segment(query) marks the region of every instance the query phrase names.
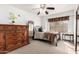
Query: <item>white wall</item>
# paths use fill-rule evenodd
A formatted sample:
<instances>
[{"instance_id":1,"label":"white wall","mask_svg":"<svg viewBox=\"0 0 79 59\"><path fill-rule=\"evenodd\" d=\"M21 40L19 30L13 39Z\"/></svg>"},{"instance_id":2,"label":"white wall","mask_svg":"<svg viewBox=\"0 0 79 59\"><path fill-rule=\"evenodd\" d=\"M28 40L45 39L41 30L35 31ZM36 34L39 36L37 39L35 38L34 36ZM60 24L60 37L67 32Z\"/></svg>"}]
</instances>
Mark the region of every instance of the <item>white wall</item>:
<instances>
[{"instance_id":1,"label":"white wall","mask_svg":"<svg viewBox=\"0 0 79 59\"><path fill-rule=\"evenodd\" d=\"M47 29L48 32L49 30L48 19L51 18L59 17L66 16L70 16L69 19L70 19L68 25L68 32L74 32L74 20L73 22L74 18L74 12L75 11L72 10L68 11L60 13L47 16L43 16L42 15L41 20L44 20L41 22L43 27L46 29Z\"/></svg>"},{"instance_id":2,"label":"white wall","mask_svg":"<svg viewBox=\"0 0 79 59\"><path fill-rule=\"evenodd\" d=\"M43 28L43 30L47 31L48 29L48 22L47 17L40 16L42 17L40 17L41 21L41 24Z\"/></svg>"},{"instance_id":3,"label":"white wall","mask_svg":"<svg viewBox=\"0 0 79 59\"><path fill-rule=\"evenodd\" d=\"M22 16L17 19L16 19L15 23L16 22L15 24L25 25L26 24L28 20L30 20L34 21L35 25L34 23L35 26L41 25L41 23L40 18L36 15L30 12L27 12L19 9L10 5L6 5L2 4L4 5L0 5L0 24L10 24L11 22L11 20L9 18L9 13L11 12L17 15L20 14Z\"/></svg>"}]
</instances>

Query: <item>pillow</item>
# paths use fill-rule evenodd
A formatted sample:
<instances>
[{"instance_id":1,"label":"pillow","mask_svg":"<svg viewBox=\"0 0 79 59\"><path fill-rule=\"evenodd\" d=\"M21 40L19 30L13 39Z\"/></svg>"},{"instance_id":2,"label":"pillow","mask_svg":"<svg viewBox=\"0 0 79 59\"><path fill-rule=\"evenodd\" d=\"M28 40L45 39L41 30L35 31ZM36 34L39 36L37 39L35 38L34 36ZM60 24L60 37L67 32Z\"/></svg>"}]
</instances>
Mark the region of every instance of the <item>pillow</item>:
<instances>
[{"instance_id":1,"label":"pillow","mask_svg":"<svg viewBox=\"0 0 79 59\"><path fill-rule=\"evenodd\" d=\"M39 27L37 25L35 28L34 26L34 31L38 32L39 30L38 31Z\"/></svg>"},{"instance_id":2,"label":"pillow","mask_svg":"<svg viewBox=\"0 0 79 59\"><path fill-rule=\"evenodd\" d=\"M42 32L42 27L41 27L37 30L40 32Z\"/></svg>"}]
</instances>

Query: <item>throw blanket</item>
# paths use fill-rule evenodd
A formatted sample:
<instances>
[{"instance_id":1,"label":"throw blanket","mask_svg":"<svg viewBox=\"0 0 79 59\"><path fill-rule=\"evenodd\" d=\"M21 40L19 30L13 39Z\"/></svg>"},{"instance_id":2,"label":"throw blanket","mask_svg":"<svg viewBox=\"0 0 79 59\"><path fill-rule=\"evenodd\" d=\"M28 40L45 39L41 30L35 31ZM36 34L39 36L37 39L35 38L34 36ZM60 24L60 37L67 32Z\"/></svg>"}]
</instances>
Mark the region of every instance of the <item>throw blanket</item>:
<instances>
[{"instance_id":1,"label":"throw blanket","mask_svg":"<svg viewBox=\"0 0 79 59\"><path fill-rule=\"evenodd\" d=\"M44 38L48 39L50 41L54 40L54 39L56 35L57 34L49 33L50 32L45 32L44 34Z\"/></svg>"},{"instance_id":2,"label":"throw blanket","mask_svg":"<svg viewBox=\"0 0 79 59\"><path fill-rule=\"evenodd\" d=\"M44 34L44 38L48 39L49 41L51 38L51 33L45 32Z\"/></svg>"}]
</instances>

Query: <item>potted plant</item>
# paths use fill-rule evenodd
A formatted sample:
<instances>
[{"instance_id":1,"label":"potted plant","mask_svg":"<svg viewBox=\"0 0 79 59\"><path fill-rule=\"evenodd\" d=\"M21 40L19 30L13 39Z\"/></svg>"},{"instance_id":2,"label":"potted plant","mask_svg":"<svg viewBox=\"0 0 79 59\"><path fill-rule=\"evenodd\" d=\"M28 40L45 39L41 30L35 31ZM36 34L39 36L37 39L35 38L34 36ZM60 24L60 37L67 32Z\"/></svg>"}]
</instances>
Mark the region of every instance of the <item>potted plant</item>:
<instances>
[{"instance_id":1,"label":"potted plant","mask_svg":"<svg viewBox=\"0 0 79 59\"><path fill-rule=\"evenodd\" d=\"M17 18L14 13L11 13L10 11L10 19L12 22L10 23L14 24L16 19L17 19Z\"/></svg>"}]
</instances>

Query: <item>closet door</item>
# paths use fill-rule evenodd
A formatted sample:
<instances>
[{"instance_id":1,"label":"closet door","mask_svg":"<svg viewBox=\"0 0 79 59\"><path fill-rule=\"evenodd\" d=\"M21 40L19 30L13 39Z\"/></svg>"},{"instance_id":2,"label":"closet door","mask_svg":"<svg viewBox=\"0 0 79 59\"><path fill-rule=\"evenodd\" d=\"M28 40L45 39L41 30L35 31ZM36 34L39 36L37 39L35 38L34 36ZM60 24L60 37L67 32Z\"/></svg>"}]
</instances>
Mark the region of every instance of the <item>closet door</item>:
<instances>
[{"instance_id":1,"label":"closet door","mask_svg":"<svg viewBox=\"0 0 79 59\"><path fill-rule=\"evenodd\" d=\"M4 50L5 50L5 36L4 32L0 32L0 52Z\"/></svg>"},{"instance_id":2,"label":"closet door","mask_svg":"<svg viewBox=\"0 0 79 59\"><path fill-rule=\"evenodd\" d=\"M24 34L24 45L29 43L29 35L28 37L29 32L28 34L28 29L25 30L23 36Z\"/></svg>"},{"instance_id":3,"label":"closet door","mask_svg":"<svg viewBox=\"0 0 79 59\"><path fill-rule=\"evenodd\" d=\"M17 33L18 41L18 43L22 45L24 45L28 44L28 40L29 42L28 37L28 28L24 27L26 26L22 27L24 26L19 26L18 28L17 26L17 31L18 35Z\"/></svg>"},{"instance_id":4,"label":"closet door","mask_svg":"<svg viewBox=\"0 0 79 59\"><path fill-rule=\"evenodd\" d=\"M17 46L17 33L13 31L10 31L6 32L6 49L9 50L15 49Z\"/></svg>"}]
</instances>

